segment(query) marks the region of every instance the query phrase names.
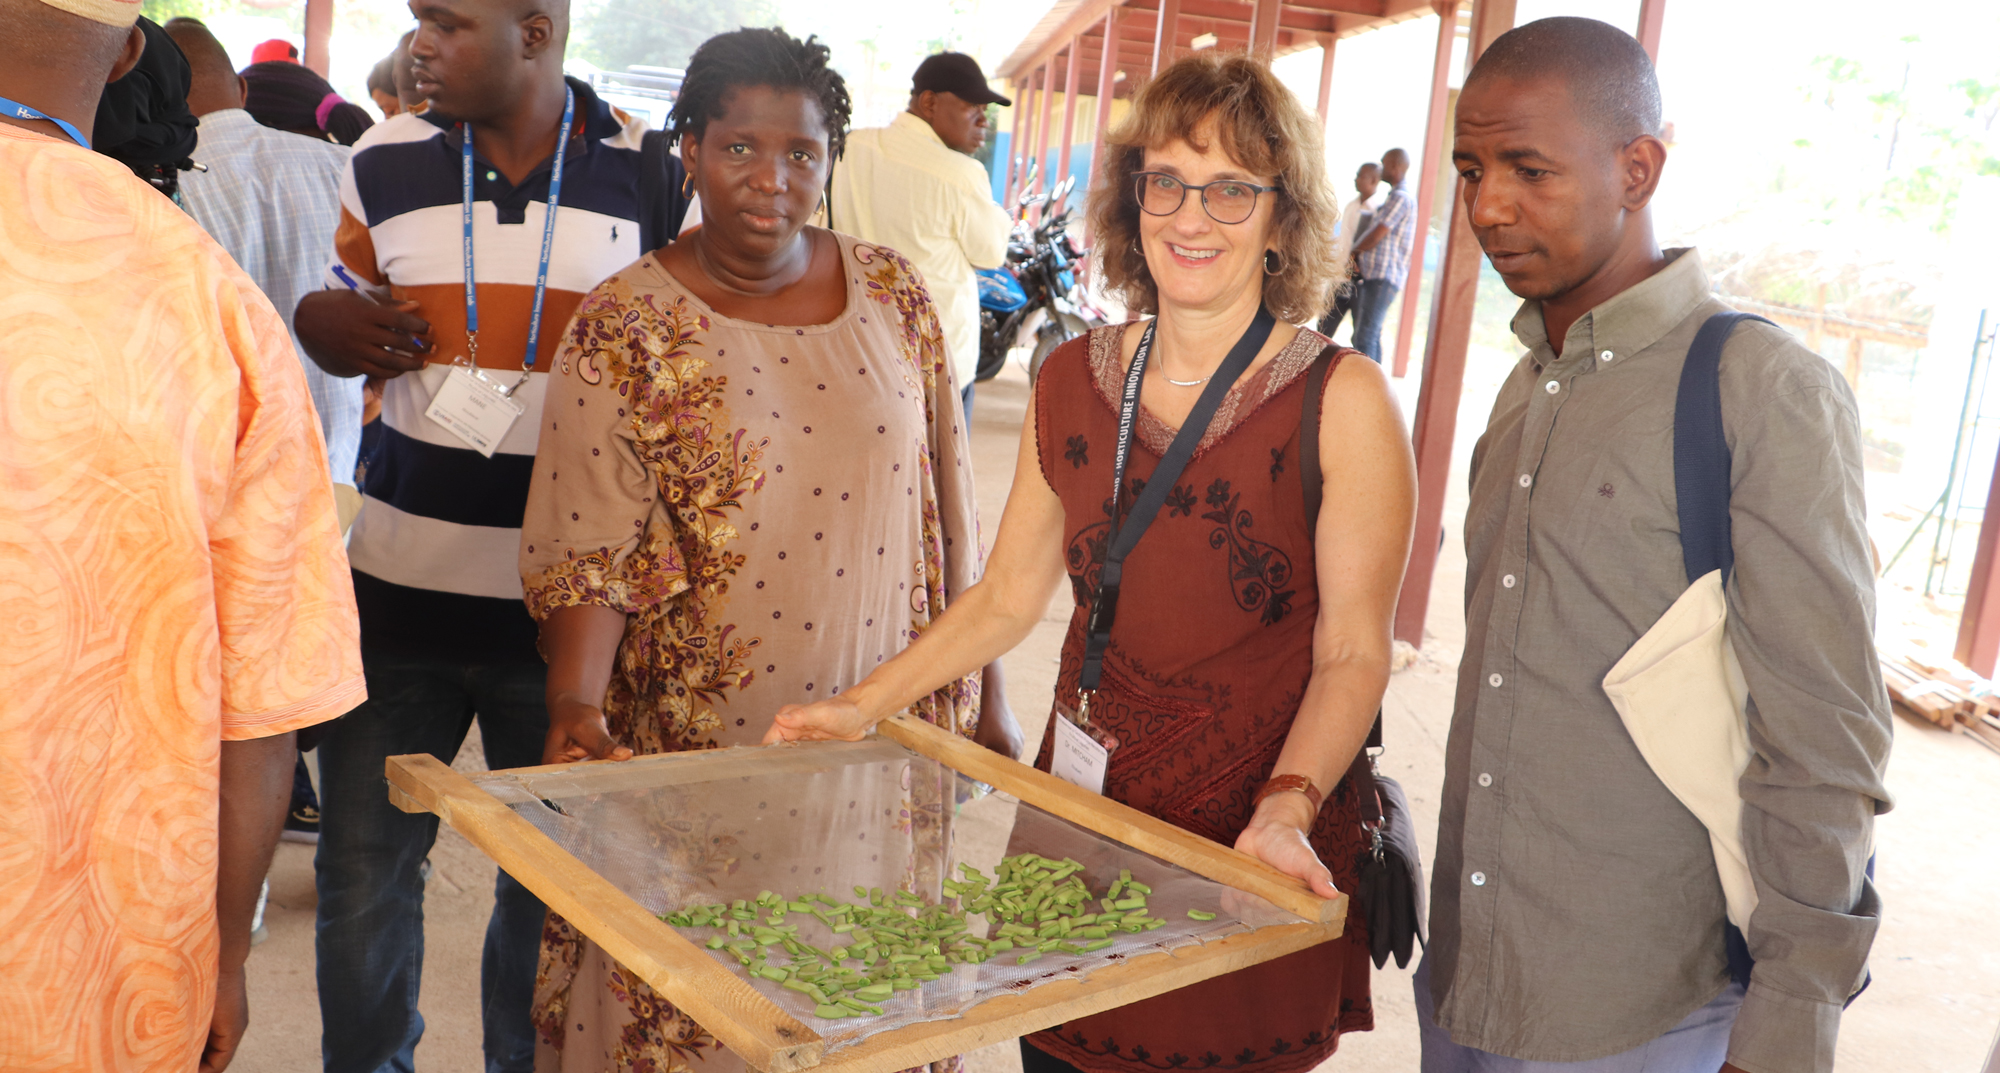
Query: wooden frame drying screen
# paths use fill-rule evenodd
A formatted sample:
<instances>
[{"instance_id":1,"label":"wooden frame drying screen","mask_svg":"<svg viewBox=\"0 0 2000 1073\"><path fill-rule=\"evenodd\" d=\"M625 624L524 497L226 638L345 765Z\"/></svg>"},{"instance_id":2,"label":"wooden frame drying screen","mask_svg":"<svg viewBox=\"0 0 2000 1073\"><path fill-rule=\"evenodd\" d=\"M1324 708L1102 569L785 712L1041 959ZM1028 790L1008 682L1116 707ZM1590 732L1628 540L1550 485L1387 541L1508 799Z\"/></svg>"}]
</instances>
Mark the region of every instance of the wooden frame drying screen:
<instances>
[{"instance_id":1,"label":"wooden frame drying screen","mask_svg":"<svg viewBox=\"0 0 2000 1073\"><path fill-rule=\"evenodd\" d=\"M1078 979L1060 981L976 1004L954 1018L917 1023L868 1036L827 1056L822 1039L700 947L578 860L502 802L429 754L391 757L386 764L392 802L406 812L434 812L547 904L753 1066L771 1073L891 1073L1111 1009L1331 940L1342 933L1348 898L1323 899L1263 862L1016 762L905 714L881 723L880 735L1026 803L1206 878L1255 895L1306 919L1302 923L1264 927L1168 952L1151 953L1101 967ZM697 763L715 753L692 752L645 757L621 763L641 767L656 763ZM548 774L587 765L518 769Z\"/></svg>"}]
</instances>

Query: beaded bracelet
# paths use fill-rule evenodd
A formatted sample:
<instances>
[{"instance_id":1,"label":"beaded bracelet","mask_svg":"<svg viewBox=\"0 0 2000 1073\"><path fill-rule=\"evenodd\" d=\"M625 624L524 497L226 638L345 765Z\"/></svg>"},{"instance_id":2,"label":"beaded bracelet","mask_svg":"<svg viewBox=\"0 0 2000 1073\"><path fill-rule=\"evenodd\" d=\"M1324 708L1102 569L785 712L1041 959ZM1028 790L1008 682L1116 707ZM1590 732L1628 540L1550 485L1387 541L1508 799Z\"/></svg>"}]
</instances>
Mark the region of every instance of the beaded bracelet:
<instances>
[{"instance_id":1,"label":"beaded bracelet","mask_svg":"<svg viewBox=\"0 0 2000 1073\"><path fill-rule=\"evenodd\" d=\"M1264 782L1254 794L1252 802L1253 811L1266 798L1278 792L1298 791L1306 795L1313 813L1317 815L1324 797L1308 777L1296 774L1276 775Z\"/></svg>"}]
</instances>

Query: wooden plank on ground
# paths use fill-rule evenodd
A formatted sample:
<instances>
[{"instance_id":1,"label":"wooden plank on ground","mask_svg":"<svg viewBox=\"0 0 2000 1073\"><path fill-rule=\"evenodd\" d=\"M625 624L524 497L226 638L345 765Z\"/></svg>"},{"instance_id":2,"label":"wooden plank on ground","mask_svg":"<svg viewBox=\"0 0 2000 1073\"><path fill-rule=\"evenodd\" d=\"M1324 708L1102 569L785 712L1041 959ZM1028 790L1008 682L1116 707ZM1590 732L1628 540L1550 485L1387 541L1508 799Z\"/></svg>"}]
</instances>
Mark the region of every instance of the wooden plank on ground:
<instances>
[{"instance_id":1,"label":"wooden plank on ground","mask_svg":"<svg viewBox=\"0 0 2000 1073\"><path fill-rule=\"evenodd\" d=\"M1259 896L1312 922L1343 922L1347 909L1347 895L1328 900L1313 893L1304 883L1244 853L1186 831L1123 804L1082 789L1052 775L1004 757L969 740L903 713L878 724L878 733L966 775L1014 795L1022 801L1204 877Z\"/></svg>"},{"instance_id":2,"label":"wooden plank on ground","mask_svg":"<svg viewBox=\"0 0 2000 1073\"><path fill-rule=\"evenodd\" d=\"M417 754L388 758L386 772L399 808L412 803L439 816L562 916L754 1067L774 1073L792 1073L818 1065L825 1046L819 1034L790 1016L738 976L555 843L525 819L432 755Z\"/></svg>"}]
</instances>

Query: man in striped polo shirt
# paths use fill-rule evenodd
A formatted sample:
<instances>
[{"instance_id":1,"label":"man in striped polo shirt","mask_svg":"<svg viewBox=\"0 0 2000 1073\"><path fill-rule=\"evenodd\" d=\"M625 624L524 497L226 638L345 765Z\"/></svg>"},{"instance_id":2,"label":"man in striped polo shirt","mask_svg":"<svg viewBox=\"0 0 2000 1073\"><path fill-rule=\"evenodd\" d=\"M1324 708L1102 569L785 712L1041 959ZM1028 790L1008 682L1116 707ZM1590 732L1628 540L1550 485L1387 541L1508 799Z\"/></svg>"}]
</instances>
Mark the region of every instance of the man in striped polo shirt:
<instances>
[{"instance_id":1,"label":"man in striped polo shirt","mask_svg":"<svg viewBox=\"0 0 2000 1073\"><path fill-rule=\"evenodd\" d=\"M494 769L540 763L546 731L545 672L517 570L519 532L533 464L548 365L567 319L591 287L668 239L679 224L659 176L640 177L666 160L662 143L561 71L568 10L564 0L413 0L419 26L410 46L419 89L432 105L422 116L377 127L357 144L341 185L342 210L327 289L303 297L294 316L297 334L313 360L333 375L383 380L383 443L371 461L349 547L371 701L332 727L320 747L323 803L318 853L318 977L328 1073L410 1070L423 1023L417 1009L422 959L423 865L438 830L435 817L405 815L389 804L382 779L385 757L423 751L451 761L476 714L487 761ZM529 1070L535 1045L529 1010L544 906L504 872L499 875L481 972L487 1070Z\"/></svg>"}]
</instances>

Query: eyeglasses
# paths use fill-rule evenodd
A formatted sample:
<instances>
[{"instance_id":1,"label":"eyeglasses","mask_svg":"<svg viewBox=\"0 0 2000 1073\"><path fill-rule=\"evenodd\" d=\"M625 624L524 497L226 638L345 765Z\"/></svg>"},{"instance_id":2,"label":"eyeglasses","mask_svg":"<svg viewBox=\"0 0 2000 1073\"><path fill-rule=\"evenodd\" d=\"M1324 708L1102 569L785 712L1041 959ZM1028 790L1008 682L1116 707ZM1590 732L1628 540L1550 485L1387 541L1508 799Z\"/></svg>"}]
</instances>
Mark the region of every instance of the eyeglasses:
<instances>
[{"instance_id":1,"label":"eyeglasses","mask_svg":"<svg viewBox=\"0 0 2000 1073\"><path fill-rule=\"evenodd\" d=\"M1279 191L1280 187L1259 185L1242 180L1222 179L1198 186L1185 183L1172 175L1158 172L1140 172L1135 175L1135 196L1141 208L1150 215L1167 216L1179 211L1188 192L1197 190L1204 210L1216 223L1237 224L1248 219L1255 210L1259 193Z\"/></svg>"}]
</instances>

